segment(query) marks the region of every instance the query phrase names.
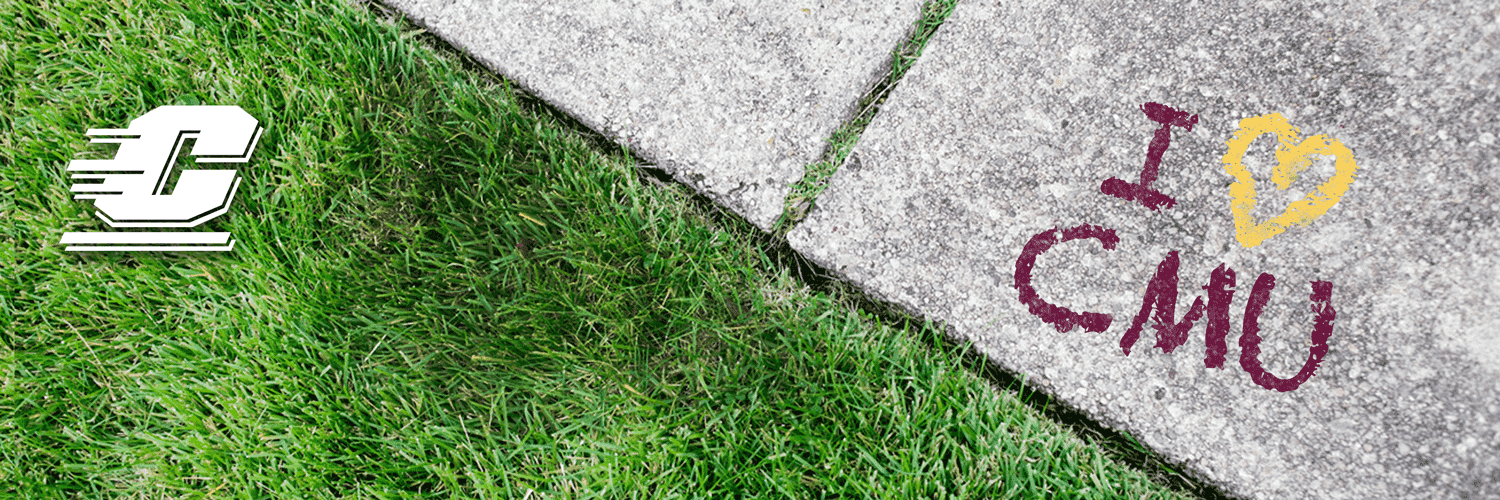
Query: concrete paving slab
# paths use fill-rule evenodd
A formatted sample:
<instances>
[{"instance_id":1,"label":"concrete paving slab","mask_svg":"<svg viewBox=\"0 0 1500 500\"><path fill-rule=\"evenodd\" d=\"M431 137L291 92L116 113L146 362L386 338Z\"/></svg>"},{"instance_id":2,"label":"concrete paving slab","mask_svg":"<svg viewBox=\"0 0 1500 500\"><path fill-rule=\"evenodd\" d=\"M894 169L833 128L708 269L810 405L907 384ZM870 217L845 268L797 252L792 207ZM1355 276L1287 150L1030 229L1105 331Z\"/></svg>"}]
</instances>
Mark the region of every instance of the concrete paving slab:
<instances>
[{"instance_id":1,"label":"concrete paving slab","mask_svg":"<svg viewBox=\"0 0 1500 500\"><path fill-rule=\"evenodd\" d=\"M888 71L890 52L908 35L919 14L922 0L826 1L561 0L557 1L391 0L387 3L535 94L650 161L767 231L780 216L789 185L802 178L804 166L818 160L834 130L853 113L859 97Z\"/></svg>"},{"instance_id":2,"label":"concrete paving slab","mask_svg":"<svg viewBox=\"0 0 1500 500\"><path fill-rule=\"evenodd\" d=\"M1500 498L1500 162L1497 158L1500 23L1492 1L1315 3L1263 2L961 2L893 93L804 223L788 234L794 248L881 298L947 324L993 360L1108 425L1117 426L1233 495L1255 498Z\"/></svg>"}]
</instances>

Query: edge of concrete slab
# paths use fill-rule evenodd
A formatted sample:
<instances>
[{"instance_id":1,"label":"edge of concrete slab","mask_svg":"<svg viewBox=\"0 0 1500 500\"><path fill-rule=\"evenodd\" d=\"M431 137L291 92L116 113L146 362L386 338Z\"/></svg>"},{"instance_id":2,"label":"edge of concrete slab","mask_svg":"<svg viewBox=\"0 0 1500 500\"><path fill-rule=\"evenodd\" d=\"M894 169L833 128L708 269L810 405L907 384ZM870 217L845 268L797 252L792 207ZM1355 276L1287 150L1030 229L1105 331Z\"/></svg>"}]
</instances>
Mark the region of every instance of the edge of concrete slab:
<instances>
[{"instance_id":1,"label":"edge of concrete slab","mask_svg":"<svg viewBox=\"0 0 1500 500\"><path fill-rule=\"evenodd\" d=\"M1014 391L1023 403L1070 430L1088 442L1101 448L1112 458L1144 473L1151 479L1174 490L1209 500L1230 499L1226 486L1200 474L1182 462L1170 460L1163 454L1143 444L1129 432L1105 422L1057 397L1044 387L1031 381L1029 375L1012 370L989 358L970 342L963 345L965 366L978 374L999 391ZM815 280L803 279L815 290L825 293L843 287L842 293L849 294L861 309L881 318L889 324L929 324L943 333L940 339L928 339L930 348L952 348L960 345L961 339L946 322L928 317L869 288L859 285L821 259L805 255L792 248L784 236L779 236L776 241L798 260L797 266L815 276Z\"/></svg>"}]
</instances>

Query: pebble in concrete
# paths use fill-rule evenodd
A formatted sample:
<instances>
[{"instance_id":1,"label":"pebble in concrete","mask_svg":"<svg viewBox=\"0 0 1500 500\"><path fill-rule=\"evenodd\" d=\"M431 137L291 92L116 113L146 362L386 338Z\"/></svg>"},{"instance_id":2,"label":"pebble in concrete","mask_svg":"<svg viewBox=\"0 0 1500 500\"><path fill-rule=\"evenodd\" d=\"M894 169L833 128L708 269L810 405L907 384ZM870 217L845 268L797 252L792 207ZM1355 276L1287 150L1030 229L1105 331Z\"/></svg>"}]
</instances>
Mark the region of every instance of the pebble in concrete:
<instances>
[{"instance_id":1,"label":"pebble in concrete","mask_svg":"<svg viewBox=\"0 0 1500 500\"><path fill-rule=\"evenodd\" d=\"M889 53L909 34L922 4L921 0L839 1L802 2L783 0L760 1L570 0L559 1L391 0L391 5L536 95L637 153L767 231L780 216L789 185L802 178L804 166L819 160L833 131L854 112L856 102L889 68Z\"/></svg>"},{"instance_id":2,"label":"pebble in concrete","mask_svg":"<svg viewBox=\"0 0 1500 500\"><path fill-rule=\"evenodd\" d=\"M876 295L920 315L943 321L988 357L1104 423L1129 431L1176 463L1236 495L1252 498L1495 498L1500 496L1500 177L1497 143L1500 19L1487 1L1307 3L1274 2L1085 2L1062 6L1032 2L961 2L889 99L805 222L788 235L793 247ZM1128 336L1149 294L1153 297L1131 344ZM1142 178L1155 155L1155 179ZM1190 328L1175 328L1185 316L1196 316Z\"/></svg>"}]
</instances>

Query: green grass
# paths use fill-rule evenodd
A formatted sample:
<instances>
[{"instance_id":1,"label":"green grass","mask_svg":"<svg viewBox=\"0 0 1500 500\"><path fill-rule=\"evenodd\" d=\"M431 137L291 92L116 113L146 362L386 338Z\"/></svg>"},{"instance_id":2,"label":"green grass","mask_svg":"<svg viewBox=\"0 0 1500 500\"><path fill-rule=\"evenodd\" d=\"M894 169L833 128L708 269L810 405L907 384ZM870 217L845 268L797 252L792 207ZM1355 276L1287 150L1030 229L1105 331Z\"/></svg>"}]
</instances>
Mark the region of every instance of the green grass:
<instances>
[{"instance_id":1,"label":"green grass","mask_svg":"<svg viewBox=\"0 0 1500 500\"><path fill-rule=\"evenodd\" d=\"M923 5L919 19L915 22L910 35L891 53L891 68L883 78L875 83L857 103L854 114L830 137L822 159L805 167L804 176L791 186L784 201L784 209L773 230L778 235L783 236L804 219L812 209L818 196L826 188L830 178L846 161L862 133L873 119L892 90L920 56L927 43L957 6L958 0L927 0Z\"/></svg>"},{"instance_id":2,"label":"green grass","mask_svg":"<svg viewBox=\"0 0 1500 500\"><path fill-rule=\"evenodd\" d=\"M420 35L342 2L68 2L41 6L5 1L0 13L0 232L0 497L247 498L511 498L792 496L1150 498L1175 496L982 379L927 328L894 328L857 310L849 297L811 292L772 262L743 221L718 221L694 206L686 189L641 182L624 151L600 151L556 120L521 105L504 83L433 47ZM208 224L236 235L237 249L223 254L67 253L56 243L63 231L101 229L87 202L71 200L63 167L74 157L107 157L111 151L87 145L86 129L120 127L159 104L238 104L267 126L230 213Z\"/></svg>"}]
</instances>

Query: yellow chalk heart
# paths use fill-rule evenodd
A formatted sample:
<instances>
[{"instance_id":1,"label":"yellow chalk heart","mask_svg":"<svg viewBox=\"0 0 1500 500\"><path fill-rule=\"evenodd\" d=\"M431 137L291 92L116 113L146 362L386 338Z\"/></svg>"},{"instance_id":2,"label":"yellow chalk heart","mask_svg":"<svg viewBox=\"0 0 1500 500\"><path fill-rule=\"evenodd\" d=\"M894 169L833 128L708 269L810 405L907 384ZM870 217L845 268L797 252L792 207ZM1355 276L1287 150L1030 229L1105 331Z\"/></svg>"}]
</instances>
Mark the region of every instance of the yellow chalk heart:
<instances>
[{"instance_id":1,"label":"yellow chalk heart","mask_svg":"<svg viewBox=\"0 0 1500 500\"><path fill-rule=\"evenodd\" d=\"M1240 120L1239 129L1227 143L1228 149L1222 160L1225 171L1238 181L1230 187L1232 213L1235 221L1237 239L1245 248L1254 247L1293 226L1306 226L1332 208L1348 190L1358 168L1354 160L1352 151L1336 140L1323 135L1312 136L1299 142L1298 129L1290 124L1278 112ZM1310 155L1331 155L1335 157L1335 173L1314 192L1288 206L1285 212L1258 225L1249 213L1256 205L1255 181L1242 163L1243 157L1253 140L1266 133L1275 133L1279 143L1275 155L1278 162L1273 172L1272 181L1280 190L1288 189L1299 173L1311 165Z\"/></svg>"}]
</instances>

